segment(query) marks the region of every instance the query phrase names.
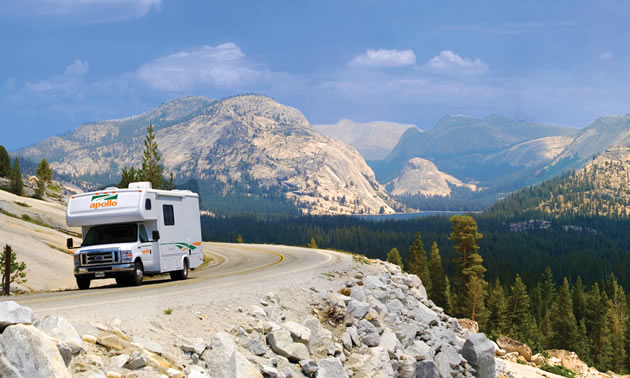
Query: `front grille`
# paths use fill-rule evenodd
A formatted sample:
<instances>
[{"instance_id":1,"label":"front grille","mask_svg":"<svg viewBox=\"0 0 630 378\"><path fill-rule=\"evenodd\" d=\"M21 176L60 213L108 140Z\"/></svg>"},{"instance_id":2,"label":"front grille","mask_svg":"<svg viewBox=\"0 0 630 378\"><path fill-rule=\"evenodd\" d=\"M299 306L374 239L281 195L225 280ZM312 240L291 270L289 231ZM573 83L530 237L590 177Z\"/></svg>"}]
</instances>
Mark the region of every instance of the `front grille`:
<instances>
[{"instance_id":1,"label":"front grille","mask_svg":"<svg viewBox=\"0 0 630 378\"><path fill-rule=\"evenodd\" d=\"M81 254L81 266L100 265L106 265L120 262L118 251L94 251Z\"/></svg>"}]
</instances>

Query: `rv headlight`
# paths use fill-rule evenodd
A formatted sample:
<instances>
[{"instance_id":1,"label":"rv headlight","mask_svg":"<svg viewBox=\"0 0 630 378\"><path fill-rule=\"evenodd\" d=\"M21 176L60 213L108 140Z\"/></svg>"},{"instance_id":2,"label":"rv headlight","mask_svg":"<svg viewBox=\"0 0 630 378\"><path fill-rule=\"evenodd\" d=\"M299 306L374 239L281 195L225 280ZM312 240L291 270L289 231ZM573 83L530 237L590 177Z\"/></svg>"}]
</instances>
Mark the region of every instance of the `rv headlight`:
<instances>
[{"instance_id":1,"label":"rv headlight","mask_svg":"<svg viewBox=\"0 0 630 378\"><path fill-rule=\"evenodd\" d=\"M121 259L121 263L129 263L132 261L132 257L133 257L132 251L128 250L121 250L120 253Z\"/></svg>"},{"instance_id":2,"label":"rv headlight","mask_svg":"<svg viewBox=\"0 0 630 378\"><path fill-rule=\"evenodd\" d=\"M79 267L80 265L80 254L75 254L74 257L74 265L75 267Z\"/></svg>"}]
</instances>

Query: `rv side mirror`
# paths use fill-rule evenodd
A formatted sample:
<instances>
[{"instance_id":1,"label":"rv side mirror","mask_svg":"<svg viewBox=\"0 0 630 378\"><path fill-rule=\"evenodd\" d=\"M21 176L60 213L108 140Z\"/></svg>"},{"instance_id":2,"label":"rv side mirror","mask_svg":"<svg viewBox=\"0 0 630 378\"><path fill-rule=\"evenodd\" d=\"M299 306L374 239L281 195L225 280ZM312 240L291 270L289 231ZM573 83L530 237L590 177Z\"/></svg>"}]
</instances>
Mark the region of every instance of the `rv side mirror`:
<instances>
[{"instance_id":1,"label":"rv side mirror","mask_svg":"<svg viewBox=\"0 0 630 378\"><path fill-rule=\"evenodd\" d=\"M73 247L73 240L72 238L68 238L67 241L67 247L68 249L72 249Z\"/></svg>"},{"instance_id":2,"label":"rv side mirror","mask_svg":"<svg viewBox=\"0 0 630 378\"><path fill-rule=\"evenodd\" d=\"M153 230L152 233L152 237L153 241L158 241L160 239L160 235L158 230Z\"/></svg>"}]
</instances>

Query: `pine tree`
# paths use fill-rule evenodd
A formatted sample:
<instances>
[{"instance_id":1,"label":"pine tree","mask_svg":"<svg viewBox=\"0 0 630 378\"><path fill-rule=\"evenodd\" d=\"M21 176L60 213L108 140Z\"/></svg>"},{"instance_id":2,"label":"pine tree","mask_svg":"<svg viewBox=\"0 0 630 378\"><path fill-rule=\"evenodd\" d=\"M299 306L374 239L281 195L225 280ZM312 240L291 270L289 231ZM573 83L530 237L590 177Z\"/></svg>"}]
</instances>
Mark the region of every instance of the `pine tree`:
<instances>
[{"instance_id":1,"label":"pine tree","mask_svg":"<svg viewBox=\"0 0 630 378\"><path fill-rule=\"evenodd\" d=\"M421 280L428 293L431 288L431 284L426 253L419 231L415 236L415 240L409 248L409 253L405 263L408 273L417 275Z\"/></svg>"},{"instance_id":2,"label":"pine tree","mask_svg":"<svg viewBox=\"0 0 630 378\"><path fill-rule=\"evenodd\" d=\"M308 248L317 249L318 249L318 246L314 238L312 237L310 241L307 246Z\"/></svg>"},{"instance_id":3,"label":"pine tree","mask_svg":"<svg viewBox=\"0 0 630 378\"><path fill-rule=\"evenodd\" d=\"M514 338L519 341L526 343L535 350L540 344L540 334L537 328L536 322L530 311L530 301L527 292L527 288L518 274L516 275L514 283L511 287L511 294L508 302L508 306L510 325L509 336Z\"/></svg>"},{"instance_id":4,"label":"pine tree","mask_svg":"<svg viewBox=\"0 0 630 378\"><path fill-rule=\"evenodd\" d=\"M23 184L21 171L18 157L15 157L13 167L11 173L11 184L10 186L11 192L19 196L23 196Z\"/></svg>"},{"instance_id":5,"label":"pine tree","mask_svg":"<svg viewBox=\"0 0 630 378\"><path fill-rule=\"evenodd\" d=\"M44 158L39 164L36 171L36 175L38 179L38 183L37 187L36 196L38 198L42 198L45 192L46 184L52 181L52 172L46 159Z\"/></svg>"},{"instance_id":6,"label":"pine tree","mask_svg":"<svg viewBox=\"0 0 630 378\"><path fill-rule=\"evenodd\" d=\"M573 311L573 304L571 298L568 281L566 277L556 299L550 309L550 314L553 334L550 342L553 348L575 351L578 343L578 326Z\"/></svg>"},{"instance_id":7,"label":"pine tree","mask_svg":"<svg viewBox=\"0 0 630 378\"><path fill-rule=\"evenodd\" d=\"M397 248L393 247L388 253L386 259L386 261L399 266L403 269L403 264L402 259L399 252Z\"/></svg>"},{"instance_id":8,"label":"pine tree","mask_svg":"<svg viewBox=\"0 0 630 378\"><path fill-rule=\"evenodd\" d=\"M448 297L450 292L449 287L448 279L444 270L437 242L434 241L431 248L428 264L429 268L429 273L431 284L431 289L429 294L431 299L435 304L444 309L447 309L449 305L449 301Z\"/></svg>"},{"instance_id":9,"label":"pine tree","mask_svg":"<svg viewBox=\"0 0 630 378\"><path fill-rule=\"evenodd\" d=\"M0 145L0 177L8 177L11 173L11 160L7 151L4 146Z\"/></svg>"},{"instance_id":10,"label":"pine tree","mask_svg":"<svg viewBox=\"0 0 630 378\"><path fill-rule=\"evenodd\" d=\"M163 188L164 182L163 175L163 168L160 162L161 158L158 149L157 142L155 139L154 129L151 123L147 129L147 134L144 143L144 150L141 173L141 177L145 181L151 182L153 188L159 189Z\"/></svg>"},{"instance_id":11,"label":"pine tree","mask_svg":"<svg viewBox=\"0 0 630 378\"><path fill-rule=\"evenodd\" d=\"M174 176L173 172L170 172L169 180L165 185L164 189L167 190L174 190L176 187L174 183Z\"/></svg>"},{"instance_id":12,"label":"pine tree","mask_svg":"<svg viewBox=\"0 0 630 378\"><path fill-rule=\"evenodd\" d=\"M10 255L11 259L10 270L10 281L13 283L21 284L26 282L26 263L17 261L17 256L15 250L12 250ZM7 246L5 246L0 257L0 277L4 277L6 264L7 250ZM0 286L2 289L2 293L4 290L4 280L3 278Z\"/></svg>"},{"instance_id":13,"label":"pine tree","mask_svg":"<svg viewBox=\"0 0 630 378\"><path fill-rule=\"evenodd\" d=\"M584 291L584 287L580 276L578 276L575 284L572 290L573 311L577 322L579 323L583 320L585 312L586 303L585 301L586 299Z\"/></svg>"},{"instance_id":14,"label":"pine tree","mask_svg":"<svg viewBox=\"0 0 630 378\"><path fill-rule=\"evenodd\" d=\"M479 322L480 329L485 329L486 322L488 315L485 305L485 300L487 284L484 280L473 274L468 280L465 287L466 291L462 305L463 314L469 314L471 320Z\"/></svg>"},{"instance_id":15,"label":"pine tree","mask_svg":"<svg viewBox=\"0 0 630 378\"><path fill-rule=\"evenodd\" d=\"M135 182L142 180L141 176L141 172L136 170L133 166L129 167L125 166L121 171L121 179L118 185L119 188L128 188L130 183Z\"/></svg>"},{"instance_id":16,"label":"pine tree","mask_svg":"<svg viewBox=\"0 0 630 378\"><path fill-rule=\"evenodd\" d=\"M599 285L596 281L587 295L586 302L587 303L584 317L586 329L589 336L589 342L591 349L591 358L595 366L599 367L602 360L605 328L606 314L606 308L608 299L605 293L602 294L599 288Z\"/></svg>"},{"instance_id":17,"label":"pine tree","mask_svg":"<svg viewBox=\"0 0 630 378\"><path fill-rule=\"evenodd\" d=\"M488 324L486 332L491 339L495 339L507 332L508 328L508 322L507 301L504 290L498 277L497 277L494 284L491 289L487 301L487 308L489 313Z\"/></svg>"},{"instance_id":18,"label":"pine tree","mask_svg":"<svg viewBox=\"0 0 630 378\"><path fill-rule=\"evenodd\" d=\"M455 281L457 292L457 305L455 310L457 315L464 316L472 316L471 302L468 296L472 289L479 292L479 296L474 299L480 301L478 304L480 309L486 308L483 304L487 282L482 278L486 270L482 265L483 259L478 253L479 248L477 241L482 238L482 234L477 232L477 225L475 221L472 217L464 215L454 215L450 219L452 231L448 239L455 242L454 248L457 255L454 261L456 268ZM476 279L471 281L471 277L476 277Z\"/></svg>"},{"instance_id":19,"label":"pine tree","mask_svg":"<svg viewBox=\"0 0 630 378\"><path fill-rule=\"evenodd\" d=\"M554 300L555 296L555 284L553 278L552 271L550 267L551 266L547 266L543 274L543 279L541 288L542 300L542 306L543 312L550 310L551 305Z\"/></svg>"}]
</instances>

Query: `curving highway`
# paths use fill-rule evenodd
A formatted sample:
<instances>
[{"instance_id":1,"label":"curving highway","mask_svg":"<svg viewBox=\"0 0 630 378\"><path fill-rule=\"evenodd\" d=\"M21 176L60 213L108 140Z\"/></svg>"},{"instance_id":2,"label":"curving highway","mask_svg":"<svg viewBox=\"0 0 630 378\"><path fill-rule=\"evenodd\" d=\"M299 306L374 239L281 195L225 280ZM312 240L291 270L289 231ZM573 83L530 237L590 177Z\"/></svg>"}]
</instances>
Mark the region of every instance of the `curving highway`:
<instances>
[{"instance_id":1,"label":"curving highway","mask_svg":"<svg viewBox=\"0 0 630 378\"><path fill-rule=\"evenodd\" d=\"M245 291L250 287L260 285L270 280L276 280L284 276L291 277L320 268L333 267L340 258L338 254L325 251L296 247L265 245L214 243L204 243L204 252L214 259L209 266L190 272L189 278L184 281L173 281L162 277L146 281L141 287L120 287L112 286L96 288L85 291L73 290L60 292L25 295L7 298L30 308L38 315L73 313L100 314L112 311L123 312L131 308L135 313L139 309L162 308L166 305L183 305L206 304L229 287L233 292L240 287Z\"/></svg>"}]
</instances>

